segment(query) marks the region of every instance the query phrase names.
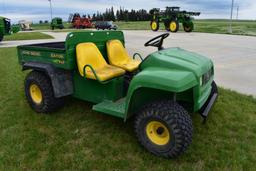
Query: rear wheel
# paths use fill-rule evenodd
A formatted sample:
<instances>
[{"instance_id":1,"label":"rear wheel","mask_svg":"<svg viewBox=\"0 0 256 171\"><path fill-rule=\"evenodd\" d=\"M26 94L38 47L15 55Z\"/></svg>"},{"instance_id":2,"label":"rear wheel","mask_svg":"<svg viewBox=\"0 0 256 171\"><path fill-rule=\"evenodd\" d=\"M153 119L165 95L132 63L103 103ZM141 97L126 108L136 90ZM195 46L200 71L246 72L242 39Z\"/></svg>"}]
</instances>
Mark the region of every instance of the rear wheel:
<instances>
[{"instance_id":1,"label":"rear wheel","mask_svg":"<svg viewBox=\"0 0 256 171\"><path fill-rule=\"evenodd\" d=\"M151 29L153 31L158 31L159 29L159 22L156 20L151 21L151 25L150 23Z\"/></svg>"},{"instance_id":2,"label":"rear wheel","mask_svg":"<svg viewBox=\"0 0 256 171\"><path fill-rule=\"evenodd\" d=\"M0 33L0 43L2 41L4 36L2 36L4 35Z\"/></svg>"},{"instance_id":3,"label":"rear wheel","mask_svg":"<svg viewBox=\"0 0 256 171\"><path fill-rule=\"evenodd\" d=\"M169 24L169 30L172 32L177 32L179 29L179 24L177 20L172 20Z\"/></svg>"},{"instance_id":4,"label":"rear wheel","mask_svg":"<svg viewBox=\"0 0 256 171\"><path fill-rule=\"evenodd\" d=\"M63 105L64 99L62 98L55 98L54 95L53 89L49 77L43 73L42 72L32 71L27 76L25 80L25 94L28 102L32 108L33 109L37 112L42 113L46 113L51 112L59 108Z\"/></svg>"},{"instance_id":5,"label":"rear wheel","mask_svg":"<svg viewBox=\"0 0 256 171\"><path fill-rule=\"evenodd\" d=\"M191 22L187 22L189 23L184 23L183 26L185 32L192 32L193 28L193 23Z\"/></svg>"},{"instance_id":6,"label":"rear wheel","mask_svg":"<svg viewBox=\"0 0 256 171\"><path fill-rule=\"evenodd\" d=\"M156 155L169 158L173 158L178 156L186 150L189 145L192 141L192 131L193 133L192 121L186 110L175 102L166 100L158 102L152 103L145 106L136 116L134 127L135 127L135 132L139 141L147 150Z\"/></svg>"}]
</instances>

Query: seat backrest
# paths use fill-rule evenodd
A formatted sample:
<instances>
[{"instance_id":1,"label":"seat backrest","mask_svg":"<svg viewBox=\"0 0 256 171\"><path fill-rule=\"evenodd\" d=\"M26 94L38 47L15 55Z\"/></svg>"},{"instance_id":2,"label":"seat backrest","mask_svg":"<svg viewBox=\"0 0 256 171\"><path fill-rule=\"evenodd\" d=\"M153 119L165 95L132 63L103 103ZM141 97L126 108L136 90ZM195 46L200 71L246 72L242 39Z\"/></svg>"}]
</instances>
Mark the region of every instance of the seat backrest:
<instances>
[{"instance_id":1,"label":"seat backrest","mask_svg":"<svg viewBox=\"0 0 256 171\"><path fill-rule=\"evenodd\" d=\"M76 47L79 43L83 43L90 42L95 43L101 53L107 62L108 60L107 56L106 43L107 41L117 39L124 43L124 36L122 31L82 31L80 32L72 32L67 35L65 43L66 55L66 60L65 65L66 65L68 69L75 69L76 65Z\"/></svg>"},{"instance_id":2,"label":"seat backrest","mask_svg":"<svg viewBox=\"0 0 256 171\"><path fill-rule=\"evenodd\" d=\"M122 43L120 40L109 40L107 43L107 49L108 59L110 64L115 65L127 63L130 59L128 52L127 52Z\"/></svg>"},{"instance_id":3,"label":"seat backrest","mask_svg":"<svg viewBox=\"0 0 256 171\"><path fill-rule=\"evenodd\" d=\"M78 69L81 76L84 76L83 70L85 65L91 65L94 70L96 70L102 68L107 65L107 64L104 58L97 47L94 43L81 43L76 46L76 56ZM86 72L90 71L90 69L88 68L86 68Z\"/></svg>"}]
</instances>

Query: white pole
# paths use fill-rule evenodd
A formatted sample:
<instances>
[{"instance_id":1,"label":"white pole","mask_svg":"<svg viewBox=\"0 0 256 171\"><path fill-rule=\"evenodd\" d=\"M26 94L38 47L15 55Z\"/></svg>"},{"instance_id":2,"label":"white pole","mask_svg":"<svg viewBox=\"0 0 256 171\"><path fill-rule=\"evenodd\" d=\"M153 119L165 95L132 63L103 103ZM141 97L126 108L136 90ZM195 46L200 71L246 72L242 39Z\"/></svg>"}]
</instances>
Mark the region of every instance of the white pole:
<instances>
[{"instance_id":1,"label":"white pole","mask_svg":"<svg viewBox=\"0 0 256 171\"><path fill-rule=\"evenodd\" d=\"M5 8L5 0L3 0L3 13L5 14L6 13Z\"/></svg>"},{"instance_id":2,"label":"white pole","mask_svg":"<svg viewBox=\"0 0 256 171\"><path fill-rule=\"evenodd\" d=\"M50 10L51 20L50 23L52 20L52 5L51 0L49 0L50 6Z\"/></svg>"},{"instance_id":3,"label":"white pole","mask_svg":"<svg viewBox=\"0 0 256 171\"><path fill-rule=\"evenodd\" d=\"M229 28L229 33L232 33L232 22L233 14L233 10L234 0L232 0L231 9L230 23Z\"/></svg>"},{"instance_id":4,"label":"white pole","mask_svg":"<svg viewBox=\"0 0 256 171\"><path fill-rule=\"evenodd\" d=\"M237 13L236 20L238 20L239 8L239 6L237 6Z\"/></svg>"}]
</instances>

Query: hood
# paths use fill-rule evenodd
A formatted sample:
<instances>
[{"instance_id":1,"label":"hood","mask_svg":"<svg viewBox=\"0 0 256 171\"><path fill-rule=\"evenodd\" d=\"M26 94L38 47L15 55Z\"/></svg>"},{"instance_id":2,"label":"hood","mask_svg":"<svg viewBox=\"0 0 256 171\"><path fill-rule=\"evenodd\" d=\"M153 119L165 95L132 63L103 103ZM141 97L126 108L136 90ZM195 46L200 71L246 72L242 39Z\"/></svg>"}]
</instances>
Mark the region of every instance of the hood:
<instances>
[{"instance_id":1,"label":"hood","mask_svg":"<svg viewBox=\"0 0 256 171\"><path fill-rule=\"evenodd\" d=\"M187 51L183 49L179 48L170 48L159 51L155 52L151 54L142 62L140 66L141 70L148 67L156 67L169 69L173 70L177 70L193 72L198 78L212 68L213 64L211 60L208 58L193 52Z\"/></svg>"}]
</instances>

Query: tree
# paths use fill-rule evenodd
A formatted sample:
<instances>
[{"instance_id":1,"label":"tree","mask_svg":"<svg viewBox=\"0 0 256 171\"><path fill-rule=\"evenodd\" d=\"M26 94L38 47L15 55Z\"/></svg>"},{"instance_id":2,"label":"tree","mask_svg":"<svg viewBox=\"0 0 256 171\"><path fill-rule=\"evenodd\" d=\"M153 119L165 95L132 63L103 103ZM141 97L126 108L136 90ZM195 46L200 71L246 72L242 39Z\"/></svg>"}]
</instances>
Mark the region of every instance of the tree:
<instances>
[{"instance_id":1,"label":"tree","mask_svg":"<svg viewBox=\"0 0 256 171\"><path fill-rule=\"evenodd\" d=\"M92 20L95 21L99 20L114 21L148 21L151 19L151 15L147 10L143 9L137 10L131 9L130 11L121 7L116 12L116 14L115 14L113 5L111 8L107 8L104 13L101 13L97 11L97 13L92 15ZM88 15L88 18L90 18L90 15Z\"/></svg>"},{"instance_id":2,"label":"tree","mask_svg":"<svg viewBox=\"0 0 256 171\"><path fill-rule=\"evenodd\" d=\"M116 15L117 22L118 21L120 21L120 14L119 10L117 10Z\"/></svg>"}]
</instances>

